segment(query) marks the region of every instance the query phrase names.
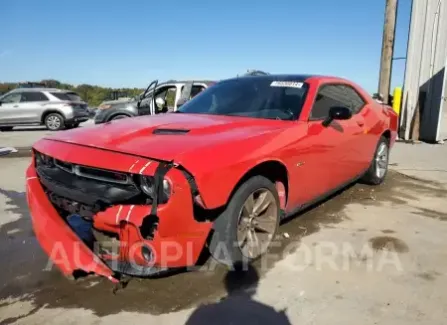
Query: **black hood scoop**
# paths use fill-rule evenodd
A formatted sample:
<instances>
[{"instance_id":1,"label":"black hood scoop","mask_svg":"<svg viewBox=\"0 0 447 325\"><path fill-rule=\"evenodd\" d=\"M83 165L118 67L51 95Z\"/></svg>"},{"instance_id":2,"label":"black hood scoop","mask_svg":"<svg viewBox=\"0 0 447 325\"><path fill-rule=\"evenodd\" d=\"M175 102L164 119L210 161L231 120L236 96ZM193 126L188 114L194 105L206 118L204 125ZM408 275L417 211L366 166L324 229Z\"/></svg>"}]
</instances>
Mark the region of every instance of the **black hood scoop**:
<instances>
[{"instance_id":1,"label":"black hood scoop","mask_svg":"<svg viewBox=\"0 0 447 325\"><path fill-rule=\"evenodd\" d=\"M179 135L188 133L191 130L185 129L174 129L164 128L166 129L160 128L158 128L153 131L153 134L164 135Z\"/></svg>"}]
</instances>

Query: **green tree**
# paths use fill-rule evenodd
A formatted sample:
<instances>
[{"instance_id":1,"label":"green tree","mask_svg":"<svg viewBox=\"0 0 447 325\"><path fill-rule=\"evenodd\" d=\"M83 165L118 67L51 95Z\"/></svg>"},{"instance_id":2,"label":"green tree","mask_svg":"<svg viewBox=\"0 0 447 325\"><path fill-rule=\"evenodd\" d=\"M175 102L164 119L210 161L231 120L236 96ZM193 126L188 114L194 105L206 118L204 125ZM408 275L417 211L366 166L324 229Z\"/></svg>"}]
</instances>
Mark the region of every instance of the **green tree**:
<instances>
[{"instance_id":1,"label":"green tree","mask_svg":"<svg viewBox=\"0 0 447 325\"><path fill-rule=\"evenodd\" d=\"M96 107L105 100L110 100L112 96L112 92L117 91L120 93L126 93L130 97L136 96L141 93L144 89L134 88L108 88L95 85L83 84L76 86L58 81L53 79L47 79L40 82L44 83L48 87L53 88L70 90L75 92L85 101L92 107ZM7 92L17 87L16 83L7 83L0 83L0 94Z\"/></svg>"}]
</instances>

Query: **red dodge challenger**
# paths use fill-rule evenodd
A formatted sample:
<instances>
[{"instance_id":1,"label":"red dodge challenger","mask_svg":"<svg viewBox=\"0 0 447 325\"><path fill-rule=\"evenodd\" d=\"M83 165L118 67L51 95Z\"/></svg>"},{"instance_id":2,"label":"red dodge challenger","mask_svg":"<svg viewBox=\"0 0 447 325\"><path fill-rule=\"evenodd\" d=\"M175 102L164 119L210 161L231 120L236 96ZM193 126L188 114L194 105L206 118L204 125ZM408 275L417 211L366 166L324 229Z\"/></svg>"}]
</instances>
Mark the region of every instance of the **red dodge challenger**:
<instances>
[{"instance_id":1,"label":"red dodge challenger","mask_svg":"<svg viewBox=\"0 0 447 325\"><path fill-rule=\"evenodd\" d=\"M148 276L170 269L195 265L205 249L219 262L229 265L256 259L267 251L277 231L280 221L357 180L376 185L383 181L387 173L389 151L396 138L398 117L389 106L378 103L356 84L340 78L308 75L266 75L262 76L247 76L221 81L204 91L173 113L119 120L100 125L61 132L38 141L33 148L33 160L27 171L27 198L32 217L33 228L42 247L64 274L95 273L117 282L121 276Z\"/></svg>"}]
</instances>

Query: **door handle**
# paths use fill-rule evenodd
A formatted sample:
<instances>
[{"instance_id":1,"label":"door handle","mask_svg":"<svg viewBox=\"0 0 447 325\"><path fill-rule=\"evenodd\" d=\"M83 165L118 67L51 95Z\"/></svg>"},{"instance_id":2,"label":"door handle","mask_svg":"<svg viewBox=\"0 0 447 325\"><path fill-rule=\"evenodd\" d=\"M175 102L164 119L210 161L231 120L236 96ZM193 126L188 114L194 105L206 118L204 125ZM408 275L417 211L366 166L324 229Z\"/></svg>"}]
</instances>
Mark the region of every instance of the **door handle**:
<instances>
[{"instance_id":1,"label":"door handle","mask_svg":"<svg viewBox=\"0 0 447 325\"><path fill-rule=\"evenodd\" d=\"M362 121L357 121L358 126L363 127L364 126L364 122Z\"/></svg>"},{"instance_id":2,"label":"door handle","mask_svg":"<svg viewBox=\"0 0 447 325\"><path fill-rule=\"evenodd\" d=\"M14 105L13 108L15 108L20 107L18 105Z\"/></svg>"}]
</instances>

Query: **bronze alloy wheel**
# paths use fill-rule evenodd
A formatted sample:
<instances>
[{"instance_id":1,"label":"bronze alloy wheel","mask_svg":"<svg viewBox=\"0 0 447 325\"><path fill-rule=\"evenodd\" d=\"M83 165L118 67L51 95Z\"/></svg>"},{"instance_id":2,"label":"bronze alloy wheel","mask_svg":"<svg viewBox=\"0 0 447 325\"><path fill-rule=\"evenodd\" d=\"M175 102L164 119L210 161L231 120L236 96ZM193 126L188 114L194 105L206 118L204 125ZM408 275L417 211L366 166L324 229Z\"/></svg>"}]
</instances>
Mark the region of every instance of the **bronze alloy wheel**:
<instances>
[{"instance_id":1,"label":"bronze alloy wheel","mask_svg":"<svg viewBox=\"0 0 447 325\"><path fill-rule=\"evenodd\" d=\"M271 191L265 188L260 188L249 195L244 204L240 212L237 233L237 240L239 248L244 256L250 259L254 259L265 253L271 242L276 229L277 221L279 217L277 203L274 196Z\"/></svg>"}]
</instances>

